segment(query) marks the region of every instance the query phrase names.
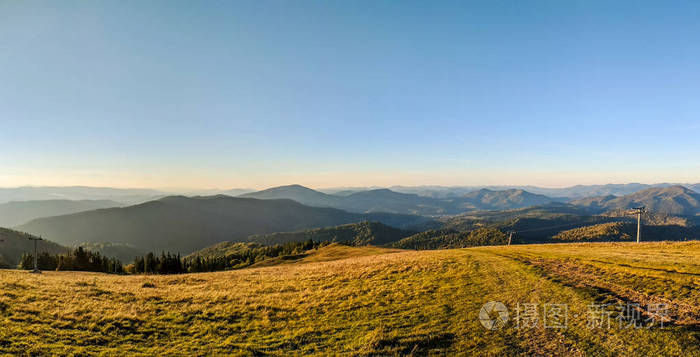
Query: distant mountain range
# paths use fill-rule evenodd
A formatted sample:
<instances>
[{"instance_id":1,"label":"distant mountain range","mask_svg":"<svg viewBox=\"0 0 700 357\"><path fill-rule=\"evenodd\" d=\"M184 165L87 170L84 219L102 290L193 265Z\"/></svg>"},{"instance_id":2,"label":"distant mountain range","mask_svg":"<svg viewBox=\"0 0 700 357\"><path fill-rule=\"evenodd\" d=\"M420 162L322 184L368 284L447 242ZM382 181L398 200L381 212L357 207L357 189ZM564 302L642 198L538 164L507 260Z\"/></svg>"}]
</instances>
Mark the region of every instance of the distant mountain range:
<instances>
[{"instance_id":1,"label":"distant mountain range","mask_svg":"<svg viewBox=\"0 0 700 357\"><path fill-rule=\"evenodd\" d=\"M290 185L272 188L243 195L239 197L263 199L291 199L307 205L319 207L331 207L354 212L385 212L407 214L430 215L441 215L462 213L466 211L523 208L534 205L547 203L555 201L548 197L514 189L499 191L484 189L471 192L458 197L444 198L436 198L397 192L387 189L377 189L354 192L342 192L338 194L327 194L298 185Z\"/></svg>"},{"instance_id":2,"label":"distant mountain range","mask_svg":"<svg viewBox=\"0 0 700 357\"><path fill-rule=\"evenodd\" d=\"M189 197L170 196L127 207L100 208L120 205L113 201L77 201L55 200L0 204L0 224L33 234L41 235L62 245L73 246L89 242L126 244L129 248L119 248L121 258L136 252L165 250L185 254L222 241L243 242L251 235L263 235L264 239L285 239L295 235L288 233L276 236L270 234L280 232L292 232L369 221L375 221L396 228L419 231L446 228L468 231L485 225L502 230L515 230L524 241L538 241L562 230L593 224L630 220L624 211L637 206L645 206L655 215L654 222L684 222L683 227L700 223L700 194L686 187L675 185L647 188L623 196L605 195L578 199L565 203L553 198L519 189L495 190L484 188L450 197L438 198L384 189L340 192L336 194L324 193L298 185L289 185L244 194L238 197L227 195ZM623 185L605 185L597 187L598 192L620 191L635 188L637 184ZM25 223L20 221L46 215ZM324 230L315 232L325 237ZM665 217L664 214L683 217Z\"/></svg>"},{"instance_id":3,"label":"distant mountain range","mask_svg":"<svg viewBox=\"0 0 700 357\"><path fill-rule=\"evenodd\" d=\"M642 190L650 188L661 188L679 185L670 183L648 184L630 183L628 184L582 185L560 188L548 188L533 186L421 186L357 187L315 190L319 193L334 196L346 196L364 191L371 191L386 189L399 193L412 194L429 198L446 199L451 199L484 189L493 191L516 190L522 190L531 193L550 197L558 201L579 199L588 197L612 195L617 196L627 195ZM240 188L226 189L180 190L130 189L103 187L69 186L26 186L11 188L0 188L0 203L12 201L45 200L109 200L128 205L136 204L163 197L175 195L198 196L208 196L220 194L232 196L238 196L255 191L253 190ZM695 191L700 190L700 184L679 184ZM268 193L272 199L275 189L269 189ZM289 186L280 186L279 189Z\"/></svg>"},{"instance_id":4,"label":"distant mountain range","mask_svg":"<svg viewBox=\"0 0 700 357\"><path fill-rule=\"evenodd\" d=\"M455 196L440 198L424 196L413 193L403 193L385 189L375 189L364 191L340 191L336 194L327 194L297 185L290 185L249 193L243 196L262 199L277 198L286 198L295 200L311 206L333 207L354 212L383 212L406 213L424 215L451 215L474 211L492 211L516 209L565 201L519 189L494 190L485 188ZM584 208L593 213L601 213L612 210L627 209L638 206L646 206L649 210L661 213L676 215L695 215L700 213L700 194L684 186L663 184L659 187L638 184L585 186L596 193L623 192L633 191L632 193L620 196L609 194L602 196L588 197L571 201L571 205ZM574 186L569 193L578 194L584 192L584 186Z\"/></svg>"},{"instance_id":5,"label":"distant mountain range","mask_svg":"<svg viewBox=\"0 0 700 357\"><path fill-rule=\"evenodd\" d=\"M147 189L128 189L97 187L73 186L60 187L42 186L38 187L30 186L25 187L9 188L0 188L0 203L15 201L59 200L108 200L118 202L126 205L140 203L164 196L166 193L157 190Z\"/></svg>"},{"instance_id":6,"label":"distant mountain range","mask_svg":"<svg viewBox=\"0 0 700 357\"><path fill-rule=\"evenodd\" d=\"M651 184L629 183L627 184L583 185L579 185L560 188L549 188L534 186L392 186L387 188L395 192L416 194L422 196L437 198L442 198L459 197L471 192L483 189L487 189L495 191L500 191L514 189L524 190L531 193L543 195L561 200L562 198L577 199L588 197L610 195L620 196L630 194L642 190L650 188L660 188L681 185L686 187L692 190L700 192L700 184L679 184L665 183ZM320 191L331 194L346 195L350 193L375 189L380 187L354 187L348 188L325 189Z\"/></svg>"},{"instance_id":7,"label":"distant mountain range","mask_svg":"<svg viewBox=\"0 0 700 357\"><path fill-rule=\"evenodd\" d=\"M359 213L372 212L381 212L429 215L446 214L445 206L449 205L449 202L422 196L394 192L387 189L380 189L356 192L345 195L335 195L327 194L299 185L288 185L245 194L239 197L263 199L290 199L306 205L318 207L331 207Z\"/></svg>"},{"instance_id":8,"label":"distant mountain range","mask_svg":"<svg viewBox=\"0 0 700 357\"><path fill-rule=\"evenodd\" d=\"M13 201L0 204L0 227L12 227L26 223L31 220L38 218L45 217L69 214L103 208L118 207L124 205L117 202L106 200L81 200L77 201L67 200L40 200L36 201Z\"/></svg>"},{"instance_id":9,"label":"distant mountain range","mask_svg":"<svg viewBox=\"0 0 700 357\"><path fill-rule=\"evenodd\" d=\"M0 188L0 203L16 201L59 200L106 200L118 202L122 205L133 205L160 198L173 195L186 195L190 196L201 195L212 195L223 194L233 196L240 195L254 190L246 189L228 189L220 190L216 189L206 190L187 190L165 191L150 189L130 189L103 187L71 186L23 186L25 187L5 188Z\"/></svg>"},{"instance_id":10,"label":"distant mountain range","mask_svg":"<svg viewBox=\"0 0 700 357\"><path fill-rule=\"evenodd\" d=\"M587 198L571 202L571 204L587 208L594 213L599 213L614 210L623 210L641 206L645 206L648 211L677 215L691 216L700 214L700 194L683 186L670 186L661 188L650 188L627 195L618 197L611 195Z\"/></svg>"},{"instance_id":11,"label":"distant mountain range","mask_svg":"<svg viewBox=\"0 0 700 357\"><path fill-rule=\"evenodd\" d=\"M277 200L263 200L248 198L236 198L224 195L204 197L172 196L128 207L102 209L67 215L36 219L17 228L22 231L44 236L65 245L75 245L84 242L111 242L128 244L137 249L186 253L223 241L244 241L249 235L301 230L311 228L333 226L364 221L378 221L396 227L408 227L426 222L426 217L381 213L358 214L332 208L312 207L287 199Z\"/></svg>"}]
</instances>

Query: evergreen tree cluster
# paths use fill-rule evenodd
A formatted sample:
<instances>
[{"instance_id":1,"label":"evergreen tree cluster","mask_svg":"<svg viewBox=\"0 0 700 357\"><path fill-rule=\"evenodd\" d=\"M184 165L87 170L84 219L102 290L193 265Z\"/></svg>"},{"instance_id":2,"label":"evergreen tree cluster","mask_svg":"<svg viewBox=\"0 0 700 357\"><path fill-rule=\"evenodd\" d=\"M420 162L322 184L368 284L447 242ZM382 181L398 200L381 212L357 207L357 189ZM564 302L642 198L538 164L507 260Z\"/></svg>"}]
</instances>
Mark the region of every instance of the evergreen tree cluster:
<instances>
[{"instance_id":1,"label":"evergreen tree cluster","mask_svg":"<svg viewBox=\"0 0 700 357\"><path fill-rule=\"evenodd\" d=\"M262 260L283 256L292 256L301 254L310 249L317 249L331 243L327 241L318 242L311 240L300 242L291 242L269 246L246 248L225 256L201 256L197 255L182 259L179 255L174 255L170 253L161 253L160 257L150 253L143 257L137 257L133 265L129 267L128 271L134 273L175 274L184 273L220 271L244 268Z\"/></svg>"},{"instance_id":2,"label":"evergreen tree cluster","mask_svg":"<svg viewBox=\"0 0 700 357\"><path fill-rule=\"evenodd\" d=\"M179 254L174 255L169 252L167 253L161 253L160 257L151 252L145 256L136 258L133 265L129 271L133 273L171 274L187 273L186 265L181 258Z\"/></svg>"},{"instance_id":3,"label":"evergreen tree cluster","mask_svg":"<svg viewBox=\"0 0 700 357\"><path fill-rule=\"evenodd\" d=\"M93 252L79 247L69 251L67 254L39 253L37 257L37 265L40 270L77 271L84 271L113 273L124 273L122 264L119 260L106 257L97 252ZM26 253L23 254L19 265L20 269L29 270L34 269L34 258L33 254Z\"/></svg>"}]
</instances>

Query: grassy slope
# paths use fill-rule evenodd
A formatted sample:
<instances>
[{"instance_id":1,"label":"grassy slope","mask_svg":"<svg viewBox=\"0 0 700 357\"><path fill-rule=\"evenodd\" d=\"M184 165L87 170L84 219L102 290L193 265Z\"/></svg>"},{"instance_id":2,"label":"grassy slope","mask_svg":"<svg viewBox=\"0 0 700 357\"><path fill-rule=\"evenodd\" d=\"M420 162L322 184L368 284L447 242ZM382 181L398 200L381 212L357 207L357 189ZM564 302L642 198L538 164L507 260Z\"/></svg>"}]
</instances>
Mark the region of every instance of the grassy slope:
<instances>
[{"instance_id":1,"label":"grassy slope","mask_svg":"<svg viewBox=\"0 0 700 357\"><path fill-rule=\"evenodd\" d=\"M354 247L333 243L333 244L314 250L313 249L301 254L290 256L283 256L265 260L254 264L252 267L265 267L286 264L295 264L332 261L336 260L367 256L386 254L400 252L404 251L399 249L392 249L370 246Z\"/></svg>"},{"instance_id":2,"label":"grassy slope","mask_svg":"<svg viewBox=\"0 0 700 357\"><path fill-rule=\"evenodd\" d=\"M0 353L130 353L148 355L217 354L260 354L284 355L304 353L322 354L339 353L356 355L460 352L465 354L510 355L700 355L700 307L696 306L700 298L700 243L603 243L497 247L394 253L323 262L277 266L225 272L169 276L112 276L88 273L50 272L38 276L16 271L0 271ZM485 331L476 318L481 305L490 300L503 301L511 310L519 302L560 302L569 304L569 329L516 329L511 325L499 331ZM586 328L587 304L608 301L649 302L662 301L670 304L674 324L665 329L593 330Z\"/></svg>"}]
</instances>

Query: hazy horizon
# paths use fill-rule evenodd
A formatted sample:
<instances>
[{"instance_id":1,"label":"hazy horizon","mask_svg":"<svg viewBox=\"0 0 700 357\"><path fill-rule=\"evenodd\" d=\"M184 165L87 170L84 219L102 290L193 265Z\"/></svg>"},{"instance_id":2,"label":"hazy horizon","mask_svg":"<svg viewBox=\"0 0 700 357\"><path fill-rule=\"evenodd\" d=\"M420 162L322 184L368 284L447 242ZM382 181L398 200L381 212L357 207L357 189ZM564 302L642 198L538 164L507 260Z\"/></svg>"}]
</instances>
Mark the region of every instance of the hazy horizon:
<instances>
[{"instance_id":1,"label":"hazy horizon","mask_svg":"<svg viewBox=\"0 0 700 357\"><path fill-rule=\"evenodd\" d=\"M247 187L239 186L215 187L169 187L165 186L159 187L155 186L151 187L139 186L102 186L80 185L30 185L8 186L0 186L0 189L39 188L66 188L79 187L99 189L147 190L161 191L166 193L171 192L223 191L232 190L245 190L256 191L278 187L298 185L316 190L341 190L364 189L373 189L397 187L414 188L428 187L445 188L476 187L534 187L544 189L563 189L578 186L632 185L637 184L650 186L665 185L695 185L699 182L667 182L617 182L567 185L561 186L548 186L524 184L502 184L498 185L486 184L462 185L435 185L431 184L421 185L402 185L398 184L384 185L348 186L313 186L295 182L282 184L271 186Z\"/></svg>"}]
</instances>

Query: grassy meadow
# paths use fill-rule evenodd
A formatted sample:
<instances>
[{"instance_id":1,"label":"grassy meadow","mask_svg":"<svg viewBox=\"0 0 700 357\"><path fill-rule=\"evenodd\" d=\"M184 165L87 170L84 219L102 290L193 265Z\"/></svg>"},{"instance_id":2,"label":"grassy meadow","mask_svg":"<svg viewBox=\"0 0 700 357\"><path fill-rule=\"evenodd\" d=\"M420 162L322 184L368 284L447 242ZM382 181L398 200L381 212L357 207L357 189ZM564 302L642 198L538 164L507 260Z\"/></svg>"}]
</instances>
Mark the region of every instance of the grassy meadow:
<instances>
[{"instance_id":1,"label":"grassy meadow","mask_svg":"<svg viewBox=\"0 0 700 357\"><path fill-rule=\"evenodd\" d=\"M407 251L331 246L281 264L224 272L161 276L106 275L98 273L48 272L38 275L12 270L0 270L0 355L75 355L263 355L282 356L308 354L375 355L404 355L447 354L571 356L640 355L700 355L700 242L676 243L608 243L531 245L424 251ZM662 318L665 327L623 328L589 327L589 304L621 304L665 304L669 310ZM541 324L519 329L515 323L517 303L560 303L568 306L568 320L566 329L546 328ZM488 301L500 301L508 307L511 318L501 330L486 330L479 321L479 310Z\"/></svg>"}]
</instances>

